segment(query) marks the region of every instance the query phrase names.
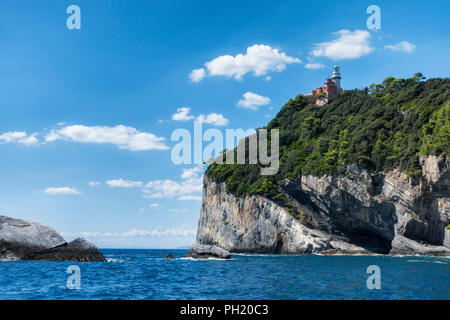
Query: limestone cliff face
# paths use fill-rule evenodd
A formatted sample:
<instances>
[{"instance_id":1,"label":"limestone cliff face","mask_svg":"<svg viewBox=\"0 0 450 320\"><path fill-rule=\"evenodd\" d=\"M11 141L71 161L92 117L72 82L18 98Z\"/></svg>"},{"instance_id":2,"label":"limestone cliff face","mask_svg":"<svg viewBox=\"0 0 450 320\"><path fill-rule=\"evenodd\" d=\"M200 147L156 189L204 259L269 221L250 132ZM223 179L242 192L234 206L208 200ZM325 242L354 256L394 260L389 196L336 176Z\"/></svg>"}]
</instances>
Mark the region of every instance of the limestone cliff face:
<instances>
[{"instance_id":1,"label":"limestone cliff face","mask_svg":"<svg viewBox=\"0 0 450 320\"><path fill-rule=\"evenodd\" d=\"M404 173L394 170L389 172L372 174L356 166L347 166L345 174L318 177L310 176L302 176L292 181L286 181L282 191L292 210L298 212L295 219L285 208L266 198L259 196L238 197L226 191L226 185L205 177L203 192L203 203L198 227L197 242L203 244L215 244L231 252L292 253L318 252L325 253L358 253L429 254L450 255L448 231L444 228L450 224L450 159L429 156L422 159L423 179L419 181L411 181Z\"/></svg>"}]
</instances>

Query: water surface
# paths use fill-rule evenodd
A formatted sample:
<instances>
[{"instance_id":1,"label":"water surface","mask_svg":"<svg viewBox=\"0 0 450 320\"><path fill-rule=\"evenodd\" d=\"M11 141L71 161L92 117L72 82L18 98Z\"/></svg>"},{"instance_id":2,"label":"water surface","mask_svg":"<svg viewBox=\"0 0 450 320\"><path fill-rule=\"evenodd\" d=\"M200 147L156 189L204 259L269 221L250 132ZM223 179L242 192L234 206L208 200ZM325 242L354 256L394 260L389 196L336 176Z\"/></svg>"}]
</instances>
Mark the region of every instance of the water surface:
<instances>
[{"instance_id":1,"label":"water surface","mask_svg":"<svg viewBox=\"0 0 450 320\"><path fill-rule=\"evenodd\" d=\"M233 255L231 260L200 260L182 259L187 250L140 250L102 249L108 263L95 262L83 263L60 262L12 261L0 261L0 299L450 299L450 259L445 257L387 256L254 255ZM368 290L365 282L369 276L366 272L369 265L378 265L381 270L381 290ZM81 290L71 290L67 288L67 267L75 264L81 268ZM177 258L173 260L163 259L168 252Z\"/></svg>"}]
</instances>

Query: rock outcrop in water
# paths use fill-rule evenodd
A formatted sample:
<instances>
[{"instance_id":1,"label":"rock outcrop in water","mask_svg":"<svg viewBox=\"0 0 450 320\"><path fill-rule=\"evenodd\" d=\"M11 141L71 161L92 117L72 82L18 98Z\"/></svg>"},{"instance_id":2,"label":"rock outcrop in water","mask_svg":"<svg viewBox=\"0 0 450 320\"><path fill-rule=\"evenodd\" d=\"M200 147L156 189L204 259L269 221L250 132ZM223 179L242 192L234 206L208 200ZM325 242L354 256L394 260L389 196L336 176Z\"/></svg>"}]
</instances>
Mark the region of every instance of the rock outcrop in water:
<instances>
[{"instance_id":1,"label":"rock outcrop in water","mask_svg":"<svg viewBox=\"0 0 450 320\"><path fill-rule=\"evenodd\" d=\"M230 252L227 251L222 248L219 247L214 245L209 245L193 244L189 249L186 257L190 257L196 259L218 258L219 259L230 259Z\"/></svg>"},{"instance_id":2,"label":"rock outcrop in water","mask_svg":"<svg viewBox=\"0 0 450 320\"><path fill-rule=\"evenodd\" d=\"M105 257L96 246L81 238L78 238L68 243L52 228L39 223L16 219L4 216L0 216L0 260L14 260L73 261L81 262L96 261L106 261Z\"/></svg>"},{"instance_id":3,"label":"rock outcrop in water","mask_svg":"<svg viewBox=\"0 0 450 320\"><path fill-rule=\"evenodd\" d=\"M276 253L329 253L368 254L372 253L397 254L450 255L449 234L445 227L450 224L450 159L436 156L428 156L421 159L423 180L413 181L404 173L394 170L384 173L371 173L356 166L347 166L345 173L319 177L310 175L298 177L294 180L285 182L282 192L296 211L301 213L300 218L293 217L286 208L264 197L257 195L239 197L227 191L226 185L205 176L203 190L203 201L197 235L197 244L216 245L233 252Z\"/></svg>"}]
</instances>

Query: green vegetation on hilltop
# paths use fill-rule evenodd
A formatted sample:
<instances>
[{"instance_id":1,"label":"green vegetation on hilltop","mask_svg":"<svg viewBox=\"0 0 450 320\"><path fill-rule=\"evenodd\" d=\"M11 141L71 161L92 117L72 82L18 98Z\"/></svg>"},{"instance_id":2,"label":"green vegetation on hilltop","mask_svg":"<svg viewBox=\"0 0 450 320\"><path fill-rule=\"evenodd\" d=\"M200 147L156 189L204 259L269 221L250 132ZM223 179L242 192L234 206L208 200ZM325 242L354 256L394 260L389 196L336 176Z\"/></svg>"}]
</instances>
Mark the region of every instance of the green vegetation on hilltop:
<instances>
[{"instance_id":1,"label":"green vegetation on hilltop","mask_svg":"<svg viewBox=\"0 0 450 320\"><path fill-rule=\"evenodd\" d=\"M226 181L228 190L238 195L249 194L259 194L275 200L280 197L277 186L287 179L293 179L301 174L321 175L343 172L343 164L358 164L371 171L384 171L397 168L412 176L420 176L421 170L419 159L420 155L450 155L450 78L438 78L425 81L421 73L416 73L413 78L403 79L388 77L380 84L375 84L361 90L349 90L340 95L327 105L320 107L310 103L301 95L288 101L273 120L268 124L267 129L280 129L280 170L275 176L261 176L259 166L244 164L211 164L206 175L218 181Z\"/></svg>"}]
</instances>

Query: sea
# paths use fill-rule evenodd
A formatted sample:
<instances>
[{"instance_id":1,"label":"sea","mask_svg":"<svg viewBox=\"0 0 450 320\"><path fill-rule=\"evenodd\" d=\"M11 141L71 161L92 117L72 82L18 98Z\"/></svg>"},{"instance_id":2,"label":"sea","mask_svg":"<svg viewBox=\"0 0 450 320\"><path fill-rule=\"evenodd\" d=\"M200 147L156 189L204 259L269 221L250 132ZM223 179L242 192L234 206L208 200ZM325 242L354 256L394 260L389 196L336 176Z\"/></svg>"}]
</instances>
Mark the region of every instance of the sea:
<instances>
[{"instance_id":1,"label":"sea","mask_svg":"<svg viewBox=\"0 0 450 320\"><path fill-rule=\"evenodd\" d=\"M170 300L175 299L261 299L265 300L278 299L320 300L329 299L450 299L450 259L446 257L416 256L355 256L337 255L333 256L309 254L305 255L274 255L236 254L229 260L208 259L200 260L184 258L187 250L101 249L109 262L91 262L83 263L61 262L13 261L0 261L0 299L19 299L30 300L51 299L78 300L105 299L109 300L124 299ZM175 258L171 260L164 259L166 254L172 254Z\"/></svg>"}]
</instances>

